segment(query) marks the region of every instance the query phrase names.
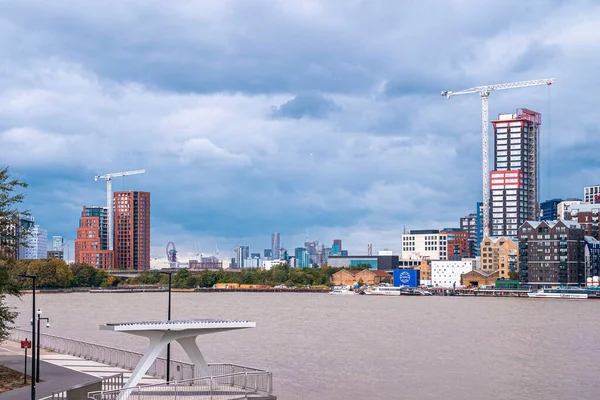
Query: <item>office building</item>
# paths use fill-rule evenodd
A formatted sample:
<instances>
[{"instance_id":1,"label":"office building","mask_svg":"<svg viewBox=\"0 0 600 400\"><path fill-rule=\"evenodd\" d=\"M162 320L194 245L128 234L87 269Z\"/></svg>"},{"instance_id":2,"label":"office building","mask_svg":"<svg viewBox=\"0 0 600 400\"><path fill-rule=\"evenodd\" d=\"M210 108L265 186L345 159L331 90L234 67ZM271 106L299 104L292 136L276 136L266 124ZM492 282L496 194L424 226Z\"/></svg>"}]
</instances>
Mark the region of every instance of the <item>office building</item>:
<instances>
[{"instance_id":1,"label":"office building","mask_svg":"<svg viewBox=\"0 0 600 400\"><path fill-rule=\"evenodd\" d=\"M558 198L554 198L556 199L546 200L540 204L541 213L540 217L542 221L557 220L558 218L558 206L563 200Z\"/></svg>"},{"instance_id":2,"label":"office building","mask_svg":"<svg viewBox=\"0 0 600 400\"><path fill-rule=\"evenodd\" d=\"M119 191L114 193L114 235L115 267L141 271L150 269L150 192L128 191Z\"/></svg>"},{"instance_id":3,"label":"office building","mask_svg":"<svg viewBox=\"0 0 600 400\"><path fill-rule=\"evenodd\" d=\"M96 206L88 207L84 206L81 215L77 232L76 238L74 242L75 263L83 263L91 265L98 269L110 269L114 268L114 252L108 249L108 213L106 207Z\"/></svg>"},{"instance_id":4,"label":"office building","mask_svg":"<svg viewBox=\"0 0 600 400\"><path fill-rule=\"evenodd\" d=\"M310 264L308 254L305 248L301 247L296 247L295 250L294 254L295 260L295 264L294 266L298 268L305 268L310 267Z\"/></svg>"},{"instance_id":5,"label":"office building","mask_svg":"<svg viewBox=\"0 0 600 400\"><path fill-rule=\"evenodd\" d=\"M600 185L596 185L592 186L584 187L584 194L583 201L589 203L600 203Z\"/></svg>"},{"instance_id":6,"label":"office building","mask_svg":"<svg viewBox=\"0 0 600 400\"><path fill-rule=\"evenodd\" d=\"M49 259L57 259L64 260L64 252L61 250L49 250L48 252L47 250L46 258Z\"/></svg>"},{"instance_id":7,"label":"office building","mask_svg":"<svg viewBox=\"0 0 600 400\"><path fill-rule=\"evenodd\" d=\"M519 268L518 265L518 240L506 237L485 237L481 244L481 255L480 260L481 266L481 270L488 271L499 271L499 278L510 279L511 273L517 273Z\"/></svg>"},{"instance_id":8,"label":"office building","mask_svg":"<svg viewBox=\"0 0 600 400\"><path fill-rule=\"evenodd\" d=\"M335 239L331 248L331 255L337 256L335 255L341 255L342 249L342 240L340 239Z\"/></svg>"},{"instance_id":9,"label":"office building","mask_svg":"<svg viewBox=\"0 0 600 400\"><path fill-rule=\"evenodd\" d=\"M276 232L272 234L271 241L271 246L272 258L275 260L279 260L281 255L280 254L280 248L281 250L280 241L280 233Z\"/></svg>"},{"instance_id":10,"label":"office building","mask_svg":"<svg viewBox=\"0 0 600 400\"><path fill-rule=\"evenodd\" d=\"M431 261L431 281L433 286L436 287L448 288L462 285L461 284L461 275L469 272L474 269L474 263L472 259L465 259L467 260L455 261L446 260L442 261Z\"/></svg>"},{"instance_id":11,"label":"office building","mask_svg":"<svg viewBox=\"0 0 600 400\"><path fill-rule=\"evenodd\" d=\"M419 260L425 258L433 260L447 260L447 235L439 233L439 230L412 230L407 234L402 234L402 251L401 258L404 260Z\"/></svg>"},{"instance_id":12,"label":"office building","mask_svg":"<svg viewBox=\"0 0 600 400\"><path fill-rule=\"evenodd\" d=\"M345 256L330 256L328 260L328 266L336 268L350 268L350 269L361 266L367 266L373 270L378 270L391 271L398 268L399 262L399 255L367 255Z\"/></svg>"},{"instance_id":13,"label":"office building","mask_svg":"<svg viewBox=\"0 0 600 400\"><path fill-rule=\"evenodd\" d=\"M262 258L269 260L267 259L272 259L272 250L270 249L264 249L264 257Z\"/></svg>"},{"instance_id":14,"label":"office building","mask_svg":"<svg viewBox=\"0 0 600 400\"><path fill-rule=\"evenodd\" d=\"M519 259L520 279L522 283L538 286L567 285L580 285L585 283L585 251L584 230L581 225L573 221L566 220L564 221L527 221L518 229L519 247Z\"/></svg>"},{"instance_id":15,"label":"office building","mask_svg":"<svg viewBox=\"0 0 600 400\"><path fill-rule=\"evenodd\" d=\"M48 242L48 235L47 230L42 228L38 225L29 228L29 234L25 240L25 244L20 252L21 257L19 258L26 259L38 260L47 258Z\"/></svg>"},{"instance_id":16,"label":"office building","mask_svg":"<svg viewBox=\"0 0 600 400\"><path fill-rule=\"evenodd\" d=\"M491 236L516 236L518 228L526 221L534 221L539 220L539 144L539 131L541 123L541 114L522 108L517 110L515 114L499 114L498 120L492 121L494 129L494 169L490 172L491 204Z\"/></svg>"},{"instance_id":17,"label":"office building","mask_svg":"<svg viewBox=\"0 0 600 400\"><path fill-rule=\"evenodd\" d=\"M460 218L460 229L468 232L469 250L469 258L474 258L479 256L479 246L483 238L483 202L476 202L476 212Z\"/></svg>"},{"instance_id":18,"label":"office building","mask_svg":"<svg viewBox=\"0 0 600 400\"><path fill-rule=\"evenodd\" d=\"M249 246L248 246L240 245L242 246L238 246L235 250L236 256L236 268L242 268L246 267L246 260L250 258L250 253Z\"/></svg>"}]
</instances>

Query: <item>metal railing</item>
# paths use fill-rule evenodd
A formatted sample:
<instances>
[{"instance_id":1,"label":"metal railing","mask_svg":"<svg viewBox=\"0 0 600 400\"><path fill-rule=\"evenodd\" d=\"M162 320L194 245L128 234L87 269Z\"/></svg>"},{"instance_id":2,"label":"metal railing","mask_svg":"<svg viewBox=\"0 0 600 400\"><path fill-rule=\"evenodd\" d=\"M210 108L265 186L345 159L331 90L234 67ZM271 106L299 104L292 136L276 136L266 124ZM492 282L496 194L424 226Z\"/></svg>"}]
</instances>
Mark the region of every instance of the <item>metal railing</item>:
<instances>
[{"instance_id":1,"label":"metal railing","mask_svg":"<svg viewBox=\"0 0 600 400\"><path fill-rule=\"evenodd\" d=\"M171 360L171 378L169 384L164 384L145 386L140 386L139 389L154 387L158 388L166 385L166 391L180 390L183 395L183 387L193 387L203 395L207 393L211 399L219 393L223 393L223 387L235 388L244 390L251 394L272 394L272 374L268 371L236 364L224 363L216 363L208 364L211 376L209 377L194 378L194 365L186 362ZM40 334L40 347L62 354L66 354L133 371L144 354L122 349L46 334ZM120 378L115 376L106 378L102 382L102 392L94 393L113 393L122 391L123 379L121 374ZM158 357L145 374L166 380L166 359ZM18 328L11 329L10 340L18 341L31 337L31 331ZM112 399L117 397L99 397L99 399ZM52 399L61 399L61 397L52 397ZM130 391L137 389L133 387ZM142 389L147 391L151 389Z\"/></svg>"},{"instance_id":2,"label":"metal railing","mask_svg":"<svg viewBox=\"0 0 600 400\"><path fill-rule=\"evenodd\" d=\"M165 400L182 398L205 399L216 400L222 398L248 398L253 396L272 396L272 376L270 372L263 371L261 372L241 372L217 376L203 377L179 381L134 387L134 388L92 392L88 393L88 400L117 400L123 398L138 400L158 397Z\"/></svg>"},{"instance_id":3,"label":"metal railing","mask_svg":"<svg viewBox=\"0 0 600 400\"><path fill-rule=\"evenodd\" d=\"M127 350L62 337L53 335L40 334L40 347L59 353L70 355L129 370L133 370L137 365L143 354ZM194 377L194 368L193 364L181 361L171 360L170 364L171 380L179 380L190 379ZM165 358L159 357L155 361L150 367L146 374L157 378L166 379L166 370L167 362ZM18 328L11 329L10 339L19 342L31 337L31 331Z\"/></svg>"},{"instance_id":4,"label":"metal railing","mask_svg":"<svg viewBox=\"0 0 600 400\"><path fill-rule=\"evenodd\" d=\"M108 377L102 378L97 381L91 382L87 384L74 386L59 392L53 392L51 396L46 397L40 400L67 400L73 392L84 393L90 392L90 390L97 389L97 384L101 384L102 391L109 391L109 392L121 389L124 386L123 373L119 373Z\"/></svg>"}]
</instances>

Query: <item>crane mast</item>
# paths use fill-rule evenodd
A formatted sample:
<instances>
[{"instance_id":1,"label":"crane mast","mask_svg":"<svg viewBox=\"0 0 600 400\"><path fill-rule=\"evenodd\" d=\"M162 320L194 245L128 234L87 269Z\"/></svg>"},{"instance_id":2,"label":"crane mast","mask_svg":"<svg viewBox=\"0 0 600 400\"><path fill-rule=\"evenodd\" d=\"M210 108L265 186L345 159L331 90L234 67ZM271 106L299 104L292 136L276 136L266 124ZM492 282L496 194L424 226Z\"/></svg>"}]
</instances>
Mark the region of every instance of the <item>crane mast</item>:
<instances>
[{"instance_id":1,"label":"crane mast","mask_svg":"<svg viewBox=\"0 0 600 400\"><path fill-rule=\"evenodd\" d=\"M106 180L107 190L106 197L107 201L108 219L107 223L108 235L108 244L109 250L113 250L113 233L114 235L113 226L113 215L112 192L112 178L117 177L121 177L133 175L142 174L147 170L143 169L141 170L137 170L122 172L99 175L95 175L95 181L102 179Z\"/></svg>"},{"instance_id":2,"label":"crane mast","mask_svg":"<svg viewBox=\"0 0 600 400\"><path fill-rule=\"evenodd\" d=\"M529 87L543 85L551 85L555 80L553 77L546 79L532 80L509 83L479 86L455 92L451 91L444 91L440 94L448 99L453 96L458 95L478 93L482 100L482 158L483 192L483 237L490 236L489 221L490 221L489 214L489 198L490 194L489 183L489 159L488 155L489 149L488 141L489 135L488 131L489 121L489 112L488 99L491 91Z\"/></svg>"}]
</instances>

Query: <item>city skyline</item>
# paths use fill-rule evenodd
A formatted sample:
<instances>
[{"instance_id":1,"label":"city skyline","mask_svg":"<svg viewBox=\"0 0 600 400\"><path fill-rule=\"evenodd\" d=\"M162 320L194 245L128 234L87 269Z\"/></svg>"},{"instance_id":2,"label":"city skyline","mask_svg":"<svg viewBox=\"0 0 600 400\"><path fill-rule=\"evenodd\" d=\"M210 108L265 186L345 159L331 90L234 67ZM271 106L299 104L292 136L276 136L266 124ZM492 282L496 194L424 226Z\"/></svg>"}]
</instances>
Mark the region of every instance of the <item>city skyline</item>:
<instances>
[{"instance_id":1,"label":"city skyline","mask_svg":"<svg viewBox=\"0 0 600 400\"><path fill-rule=\"evenodd\" d=\"M598 184L600 171L595 150L600 145L595 122L596 100L589 89L600 44L594 25L600 14L600 6L587 1L530 3L524 10L521 2L441 4L434 10L421 5L316 4L305 7L287 2L256 3L249 19L247 6L206 2L202 9L176 7L167 13L164 5L122 5L128 11L116 22L105 6L75 9L60 1L33 9L26 3L17 3L0 18L11 28L0 40L11 56L0 75L6 107L1 110L0 159L11 167L12 175L29 183L26 204L40 226L72 243L82 205L105 204L105 186L92 178L98 174L146 168L146 175L114 179L114 189L152 192L152 257L164 257L164 245L173 240L184 258L189 251L211 253L217 242L223 259L228 259L239 242L260 250L269 247L269 235L278 231L289 253L310 238L329 245L334 238L343 238L345 249L357 253L386 248L400 251L402 230L458 227L458 218L474 212L474 204L481 200L481 151L479 98L466 96L447 102L438 95L441 90L551 76L557 79L554 86L496 92L490 104L490 119L524 106L545 116L540 135L540 201L556 198L583 198L583 187ZM142 17L147 30L132 31ZM62 24L64 16L86 23ZM239 36L233 26L243 26L248 35ZM414 25L425 14L427 25ZM81 44L64 38L82 37ZM482 22L492 12L497 18ZM163 24L170 26L165 38Z\"/></svg>"}]
</instances>

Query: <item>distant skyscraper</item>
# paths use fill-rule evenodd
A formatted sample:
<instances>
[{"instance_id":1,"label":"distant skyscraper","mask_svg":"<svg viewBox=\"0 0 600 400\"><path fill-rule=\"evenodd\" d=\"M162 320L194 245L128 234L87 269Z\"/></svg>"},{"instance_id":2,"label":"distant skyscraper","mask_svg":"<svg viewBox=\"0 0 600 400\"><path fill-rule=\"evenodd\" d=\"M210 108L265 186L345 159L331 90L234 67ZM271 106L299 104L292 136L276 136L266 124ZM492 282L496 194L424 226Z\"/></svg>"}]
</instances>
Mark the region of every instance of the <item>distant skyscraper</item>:
<instances>
[{"instance_id":1,"label":"distant skyscraper","mask_svg":"<svg viewBox=\"0 0 600 400\"><path fill-rule=\"evenodd\" d=\"M115 267L136 270L150 270L150 192L128 191L114 192L114 235Z\"/></svg>"},{"instance_id":2,"label":"distant skyscraper","mask_svg":"<svg viewBox=\"0 0 600 400\"><path fill-rule=\"evenodd\" d=\"M52 239L52 250L55 251L62 251L64 246L64 240L62 236L53 236Z\"/></svg>"},{"instance_id":3,"label":"distant skyscraper","mask_svg":"<svg viewBox=\"0 0 600 400\"><path fill-rule=\"evenodd\" d=\"M545 201L540 204L541 214L541 220L545 221L558 220L558 214L557 210L558 204L564 200L557 198Z\"/></svg>"},{"instance_id":4,"label":"distant skyscraper","mask_svg":"<svg viewBox=\"0 0 600 400\"><path fill-rule=\"evenodd\" d=\"M238 268L243 268L247 267L248 263L248 261L246 261L250 259L250 253L249 246L238 246L236 249L236 264Z\"/></svg>"},{"instance_id":5,"label":"distant skyscraper","mask_svg":"<svg viewBox=\"0 0 600 400\"><path fill-rule=\"evenodd\" d=\"M331 255L335 256L340 255L341 255L342 247L342 240L340 239L335 239L333 242L333 244L331 250Z\"/></svg>"},{"instance_id":6,"label":"distant skyscraper","mask_svg":"<svg viewBox=\"0 0 600 400\"><path fill-rule=\"evenodd\" d=\"M297 247L299 248L295 248L295 260L296 264L295 267L300 268L306 268L310 266L308 254L305 248L301 247Z\"/></svg>"},{"instance_id":7,"label":"distant skyscraper","mask_svg":"<svg viewBox=\"0 0 600 400\"><path fill-rule=\"evenodd\" d=\"M264 249L264 258L268 260L271 259L272 259L272 250L270 249Z\"/></svg>"},{"instance_id":8,"label":"distant skyscraper","mask_svg":"<svg viewBox=\"0 0 600 400\"><path fill-rule=\"evenodd\" d=\"M75 263L83 263L91 265L98 269L112 269L114 266L114 252L108 249L108 212L106 207L93 206L89 207L84 206L82 212L76 238L74 242Z\"/></svg>"},{"instance_id":9,"label":"distant skyscraper","mask_svg":"<svg viewBox=\"0 0 600 400\"><path fill-rule=\"evenodd\" d=\"M48 244L48 237L47 230L39 227L39 225L36 225L30 229L30 234L27 238L27 245L24 250L24 259L35 259L33 260L45 259L47 256Z\"/></svg>"},{"instance_id":10,"label":"distant skyscraper","mask_svg":"<svg viewBox=\"0 0 600 400\"><path fill-rule=\"evenodd\" d=\"M534 221L539 220L539 161L539 130L541 123L541 114L527 109L518 109L515 114L500 114L498 120L492 121L494 128L494 170L490 172L491 194L491 235L516 237L518 228L526 221Z\"/></svg>"},{"instance_id":11,"label":"distant skyscraper","mask_svg":"<svg viewBox=\"0 0 600 400\"><path fill-rule=\"evenodd\" d=\"M460 218L460 229L468 232L469 250L470 258L474 258L479 255L480 250L479 250L481 242L483 239L483 202L476 202L476 212Z\"/></svg>"},{"instance_id":12,"label":"distant skyscraper","mask_svg":"<svg viewBox=\"0 0 600 400\"><path fill-rule=\"evenodd\" d=\"M273 259L276 260L280 259L280 233L276 232L272 234L271 244L272 256Z\"/></svg>"}]
</instances>

